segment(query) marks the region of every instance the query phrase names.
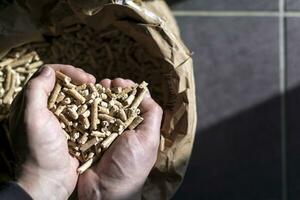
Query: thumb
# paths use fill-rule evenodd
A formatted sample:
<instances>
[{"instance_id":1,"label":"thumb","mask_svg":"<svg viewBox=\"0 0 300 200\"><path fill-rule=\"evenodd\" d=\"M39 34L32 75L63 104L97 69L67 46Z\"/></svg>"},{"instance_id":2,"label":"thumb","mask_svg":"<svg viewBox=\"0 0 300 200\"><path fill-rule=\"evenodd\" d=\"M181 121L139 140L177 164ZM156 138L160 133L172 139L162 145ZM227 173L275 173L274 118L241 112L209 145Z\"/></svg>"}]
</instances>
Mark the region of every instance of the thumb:
<instances>
[{"instance_id":1,"label":"thumb","mask_svg":"<svg viewBox=\"0 0 300 200\"><path fill-rule=\"evenodd\" d=\"M27 107L31 112L38 112L44 109L47 109L47 106L48 96L54 87L55 81L55 73L53 69L47 66L43 66L37 73L36 76L27 83L24 93Z\"/></svg>"},{"instance_id":2,"label":"thumb","mask_svg":"<svg viewBox=\"0 0 300 200\"><path fill-rule=\"evenodd\" d=\"M143 100L140 106L140 107L144 121L137 127L137 131L139 136L143 137L143 141L145 141L150 144L155 145L159 145L160 129L161 124L163 111L162 110L160 106L151 98L149 94L143 99Z\"/></svg>"}]
</instances>

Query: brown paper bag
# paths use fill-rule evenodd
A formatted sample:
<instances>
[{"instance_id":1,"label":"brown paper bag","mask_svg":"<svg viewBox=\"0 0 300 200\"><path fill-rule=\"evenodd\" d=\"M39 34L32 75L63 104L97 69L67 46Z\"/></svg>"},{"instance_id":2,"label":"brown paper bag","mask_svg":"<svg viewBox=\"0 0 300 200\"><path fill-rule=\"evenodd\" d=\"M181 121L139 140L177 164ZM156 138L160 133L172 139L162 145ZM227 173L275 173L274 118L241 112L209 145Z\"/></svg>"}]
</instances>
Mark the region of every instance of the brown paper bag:
<instances>
[{"instance_id":1,"label":"brown paper bag","mask_svg":"<svg viewBox=\"0 0 300 200\"><path fill-rule=\"evenodd\" d=\"M161 84L161 87L153 88L154 98L160 103L164 110L164 115L161 130L161 145L156 163L147 180L143 189L143 199L169 199L175 193L183 179L192 149L196 125L196 113L195 90L192 59L191 54L181 41L176 23L164 1L160 0L149 1L95 0L89 0L85 1L77 0L58 1L54 0L41 1L37 0L23 0L0 11L0 21L3 27L0 37L0 58L4 58L11 49L22 45L40 41L47 42L53 40L52 44L56 43L56 38L64 37L66 28L78 24L85 27L90 27L97 35L107 33L111 30L121 32L125 41L130 40L130 44L136 45L137 51L133 47L133 51L142 52L142 56L148 55L150 64L156 63L156 67L143 65L139 66L146 73L151 74L156 73L156 79L147 80L151 84ZM137 82L140 77L134 77L127 71L115 72L120 69L112 64L110 71L103 75L103 69L95 64L93 69L89 68L85 69L96 75L98 80L105 76L111 78L118 76L130 78ZM72 59L68 60L46 56L44 57L46 63L62 62L73 65ZM41 51L37 50L43 61L43 54L51 49ZM6 149L2 157L11 157ZM113 61L122 59L121 55ZM156 70L161 70L163 74L157 73ZM89 55L83 55L84 59ZM155 93L157 89L161 90Z\"/></svg>"}]
</instances>

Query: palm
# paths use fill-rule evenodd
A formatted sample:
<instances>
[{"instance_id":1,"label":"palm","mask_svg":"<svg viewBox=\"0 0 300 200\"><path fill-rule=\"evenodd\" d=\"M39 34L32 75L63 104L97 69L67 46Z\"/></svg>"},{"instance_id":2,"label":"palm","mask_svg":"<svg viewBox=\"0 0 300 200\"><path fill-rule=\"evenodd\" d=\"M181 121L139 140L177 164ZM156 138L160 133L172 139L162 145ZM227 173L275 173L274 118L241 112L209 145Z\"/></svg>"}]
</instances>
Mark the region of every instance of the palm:
<instances>
[{"instance_id":1,"label":"palm","mask_svg":"<svg viewBox=\"0 0 300 200\"><path fill-rule=\"evenodd\" d=\"M73 158L69 155L67 142L57 119L47 108L48 95L53 89L55 82L55 71L60 71L74 78L75 84L80 84L90 82L95 82L95 79L88 74L71 66L61 65L48 65L48 67L44 67L42 71L37 72L29 81L15 99L14 99L10 115L10 131L12 136L15 152L17 153L20 166L18 182L33 198L40 199L50 193L58 199L68 197L72 192L76 186L78 175L76 171L78 164L77 159Z\"/></svg>"},{"instance_id":2,"label":"palm","mask_svg":"<svg viewBox=\"0 0 300 200\"><path fill-rule=\"evenodd\" d=\"M143 177L140 170L136 169L140 167L141 163L148 163L151 159L148 157L150 156L145 149L144 150L145 146L139 138L136 131L125 131L105 153L100 161L94 168L95 172L101 177L110 179L111 181L115 181L120 183L120 179L125 181L130 180L134 177ZM136 183L142 181L135 178ZM147 167L151 168L152 166Z\"/></svg>"},{"instance_id":3,"label":"palm","mask_svg":"<svg viewBox=\"0 0 300 200\"><path fill-rule=\"evenodd\" d=\"M134 131L126 131L120 135L103 155L100 161L96 165L89 169L82 175L79 177L78 194L81 199L88 199L93 197L97 194L104 198L113 196L117 199L136 196L140 191L148 175L156 160L157 152L159 141L159 131L162 113L160 107L150 98L148 97L143 100L140 108L144 122ZM108 84L107 80L100 82L106 87L126 87L132 84L132 82L124 79L116 79Z\"/></svg>"},{"instance_id":4,"label":"palm","mask_svg":"<svg viewBox=\"0 0 300 200\"><path fill-rule=\"evenodd\" d=\"M36 119L40 119L40 121L35 123L36 125L35 130L43 130L42 134L45 136L45 140L39 142L41 147L37 153L41 154L41 156L37 156L41 159L40 163L42 168L47 168L52 170L59 171L63 170L68 171L66 170L76 171L77 164L78 162L76 158L71 157L68 152L67 145L67 141L64 137L61 127L58 121L54 115L48 110L42 111L38 114L37 113ZM43 156L47 154L47 157ZM57 162L52 162L55 160Z\"/></svg>"}]
</instances>

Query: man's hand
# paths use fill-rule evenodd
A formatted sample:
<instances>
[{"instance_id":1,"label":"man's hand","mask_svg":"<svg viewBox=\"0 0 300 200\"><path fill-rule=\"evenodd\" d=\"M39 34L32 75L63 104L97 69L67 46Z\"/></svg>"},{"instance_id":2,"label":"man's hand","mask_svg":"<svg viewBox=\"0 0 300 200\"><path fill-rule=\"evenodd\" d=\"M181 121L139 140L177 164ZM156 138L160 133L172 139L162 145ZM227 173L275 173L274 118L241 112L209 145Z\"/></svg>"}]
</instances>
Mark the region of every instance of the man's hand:
<instances>
[{"instance_id":1,"label":"man's hand","mask_svg":"<svg viewBox=\"0 0 300 200\"><path fill-rule=\"evenodd\" d=\"M104 154L100 161L93 167L87 170L84 174L79 177L78 188L78 193L79 199L133 199L141 199L141 190L145 181L156 161L160 135L160 128L162 116L162 109L149 95L145 97L140 106L141 111L144 121L140 124L136 130L126 131L120 136L116 140ZM104 87L124 87L132 85L132 81L121 79L112 80L106 79L101 82Z\"/></svg>"},{"instance_id":2,"label":"man's hand","mask_svg":"<svg viewBox=\"0 0 300 200\"><path fill-rule=\"evenodd\" d=\"M78 83L95 82L95 78L80 69L71 66L63 65L48 65L41 68L26 85L13 102L10 118L10 130L13 142L19 161L18 178L17 182L26 192L30 194L33 199L67 199L74 189L76 185L78 176L76 172L78 165L77 159L70 156L68 152L67 142L57 119L47 108L48 96L54 87L55 81L55 71L59 70L71 77L74 81Z\"/></svg>"}]
</instances>

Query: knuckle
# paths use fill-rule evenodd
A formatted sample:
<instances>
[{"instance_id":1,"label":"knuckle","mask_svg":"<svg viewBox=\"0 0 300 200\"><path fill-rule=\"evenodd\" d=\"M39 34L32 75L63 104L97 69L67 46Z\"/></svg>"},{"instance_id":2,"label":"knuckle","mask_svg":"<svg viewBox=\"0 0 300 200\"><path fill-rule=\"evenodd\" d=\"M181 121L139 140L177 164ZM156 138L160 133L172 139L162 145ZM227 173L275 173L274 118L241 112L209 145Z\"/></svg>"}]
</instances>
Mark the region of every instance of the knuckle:
<instances>
[{"instance_id":1,"label":"knuckle","mask_svg":"<svg viewBox=\"0 0 300 200\"><path fill-rule=\"evenodd\" d=\"M100 84L104 84L108 82L111 82L111 79L106 78L104 80L103 78L100 82L102 83Z\"/></svg>"},{"instance_id":2,"label":"knuckle","mask_svg":"<svg viewBox=\"0 0 300 200\"><path fill-rule=\"evenodd\" d=\"M26 90L27 91L31 91L35 89L36 87L37 89L38 84L39 84L37 80L33 79L31 80L27 83Z\"/></svg>"},{"instance_id":3,"label":"knuckle","mask_svg":"<svg viewBox=\"0 0 300 200\"><path fill-rule=\"evenodd\" d=\"M77 67L76 70L83 72L86 72L81 68Z\"/></svg>"},{"instance_id":4,"label":"knuckle","mask_svg":"<svg viewBox=\"0 0 300 200\"><path fill-rule=\"evenodd\" d=\"M120 78L116 78L112 81L119 82L120 82L124 80L125 79Z\"/></svg>"},{"instance_id":5,"label":"knuckle","mask_svg":"<svg viewBox=\"0 0 300 200\"><path fill-rule=\"evenodd\" d=\"M135 135L134 131L130 130L129 130L125 133L127 134L123 134L125 135L123 136L126 141L132 141L130 142L135 141L136 137L135 139Z\"/></svg>"},{"instance_id":6,"label":"knuckle","mask_svg":"<svg viewBox=\"0 0 300 200\"><path fill-rule=\"evenodd\" d=\"M75 69L75 67L71 65L65 64L46 64L43 66L47 66L54 69L55 70L61 71L65 68L70 68L73 69L71 68Z\"/></svg>"},{"instance_id":7,"label":"knuckle","mask_svg":"<svg viewBox=\"0 0 300 200\"><path fill-rule=\"evenodd\" d=\"M124 79L120 78L115 78L112 82L113 86L118 86L123 84L124 83Z\"/></svg>"},{"instance_id":8,"label":"knuckle","mask_svg":"<svg viewBox=\"0 0 300 200\"><path fill-rule=\"evenodd\" d=\"M163 110L160 105L155 102L154 101L153 107L153 111L158 114L161 115L163 114Z\"/></svg>"},{"instance_id":9,"label":"knuckle","mask_svg":"<svg viewBox=\"0 0 300 200\"><path fill-rule=\"evenodd\" d=\"M39 83L40 84L38 80L34 79L31 80L27 83L25 88L24 91L24 98L27 100L29 100L32 95L34 90L35 90L39 87Z\"/></svg>"},{"instance_id":10,"label":"knuckle","mask_svg":"<svg viewBox=\"0 0 300 200\"><path fill-rule=\"evenodd\" d=\"M154 153L152 152L157 152L158 151L159 143L155 141L151 140L149 142L148 140L147 147L148 151Z\"/></svg>"},{"instance_id":11,"label":"knuckle","mask_svg":"<svg viewBox=\"0 0 300 200\"><path fill-rule=\"evenodd\" d=\"M131 84L134 84L134 82L130 79L124 79Z\"/></svg>"},{"instance_id":12,"label":"knuckle","mask_svg":"<svg viewBox=\"0 0 300 200\"><path fill-rule=\"evenodd\" d=\"M143 134L138 134L140 140L143 145L144 149L148 152L156 152L158 149L159 145L159 141L156 136L155 138L154 135L154 134L150 136L151 135L145 134L147 135Z\"/></svg>"},{"instance_id":13,"label":"knuckle","mask_svg":"<svg viewBox=\"0 0 300 200\"><path fill-rule=\"evenodd\" d=\"M63 67L75 69L75 67L71 65L65 64L61 66L63 66Z\"/></svg>"}]
</instances>

